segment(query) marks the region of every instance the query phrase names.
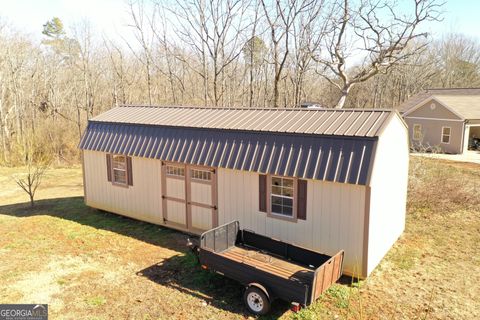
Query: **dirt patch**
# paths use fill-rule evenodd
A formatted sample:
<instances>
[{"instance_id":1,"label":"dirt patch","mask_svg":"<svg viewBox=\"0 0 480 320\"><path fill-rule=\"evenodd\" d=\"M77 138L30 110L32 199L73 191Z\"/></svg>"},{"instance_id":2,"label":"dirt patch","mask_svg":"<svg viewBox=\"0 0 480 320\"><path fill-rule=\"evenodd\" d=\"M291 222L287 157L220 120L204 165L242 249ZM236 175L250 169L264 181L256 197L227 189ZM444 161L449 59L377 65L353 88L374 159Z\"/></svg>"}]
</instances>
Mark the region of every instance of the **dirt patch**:
<instances>
[{"instance_id":1,"label":"dirt patch","mask_svg":"<svg viewBox=\"0 0 480 320\"><path fill-rule=\"evenodd\" d=\"M18 291L22 296L21 301L24 303L35 303L45 301L49 301L49 306L53 312L59 311L63 306L63 301L58 296L69 284L67 279L76 278L81 278L81 274L88 271L93 271L106 274L110 280L116 279L116 282L121 280L118 276L119 272L114 272L110 270L102 270L102 266L91 258L84 257L60 256L52 256L47 264L38 271L28 273L7 289Z\"/></svg>"}]
</instances>

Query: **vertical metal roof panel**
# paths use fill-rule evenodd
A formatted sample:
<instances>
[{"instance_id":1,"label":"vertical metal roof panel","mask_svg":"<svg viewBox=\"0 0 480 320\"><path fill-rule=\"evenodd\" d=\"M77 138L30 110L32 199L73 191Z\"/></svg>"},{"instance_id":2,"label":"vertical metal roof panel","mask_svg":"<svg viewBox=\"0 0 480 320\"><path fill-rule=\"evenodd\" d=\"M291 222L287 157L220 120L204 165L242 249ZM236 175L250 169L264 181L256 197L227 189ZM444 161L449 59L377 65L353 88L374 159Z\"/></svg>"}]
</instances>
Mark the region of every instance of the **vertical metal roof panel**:
<instances>
[{"instance_id":1,"label":"vertical metal roof panel","mask_svg":"<svg viewBox=\"0 0 480 320\"><path fill-rule=\"evenodd\" d=\"M367 136L367 134L371 127L371 125L375 124L379 117L383 116L382 115L381 113L371 113L370 115L362 125L356 133L357 136Z\"/></svg>"},{"instance_id":2,"label":"vertical metal roof panel","mask_svg":"<svg viewBox=\"0 0 480 320\"><path fill-rule=\"evenodd\" d=\"M308 133L358 136L374 136L385 123L388 114L397 113L391 110L347 109L286 109L282 108L272 109L219 108L179 107L124 106L123 106L114 108L90 120L92 122L105 122L164 126L193 128L239 130L261 132L293 133L310 134Z\"/></svg>"},{"instance_id":3,"label":"vertical metal roof panel","mask_svg":"<svg viewBox=\"0 0 480 320\"><path fill-rule=\"evenodd\" d=\"M241 131L150 126L110 123L90 122L80 144L81 149L124 154L184 163L258 172L345 183L366 184L371 168L371 159L377 139L373 138L356 138L332 136L310 135L257 133Z\"/></svg>"}]
</instances>

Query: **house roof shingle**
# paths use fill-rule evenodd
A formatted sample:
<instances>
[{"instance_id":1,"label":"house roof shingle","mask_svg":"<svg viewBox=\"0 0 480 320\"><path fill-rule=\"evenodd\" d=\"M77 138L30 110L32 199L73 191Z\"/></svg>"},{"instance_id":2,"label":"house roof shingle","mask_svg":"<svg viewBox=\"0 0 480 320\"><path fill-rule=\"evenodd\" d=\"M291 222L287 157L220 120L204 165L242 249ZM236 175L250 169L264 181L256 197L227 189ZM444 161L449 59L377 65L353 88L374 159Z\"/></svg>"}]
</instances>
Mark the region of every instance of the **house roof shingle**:
<instances>
[{"instance_id":1,"label":"house roof shingle","mask_svg":"<svg viewBox=\"0 0 480 320\"><path fill-rule=\"evenodd\" d=\"M404 113L416 106L423 101L431 97L438 100L466 119L480 119L480 88L441 88L439 89L428 89L424 92L421 92L413 96L396 108L402 113Z\"/></svg>"},{"instance_id":2,"label":"house roof shingle","mask_svg":"<svg viewBox=\"0 0 480 320\"><path fill-rule=\"evenodd\" d=\"M435 95L434 97L442 103L446 105L460 115L465 119L480 119L480 94L476 95Z\"/></svg>"}]
</instances>

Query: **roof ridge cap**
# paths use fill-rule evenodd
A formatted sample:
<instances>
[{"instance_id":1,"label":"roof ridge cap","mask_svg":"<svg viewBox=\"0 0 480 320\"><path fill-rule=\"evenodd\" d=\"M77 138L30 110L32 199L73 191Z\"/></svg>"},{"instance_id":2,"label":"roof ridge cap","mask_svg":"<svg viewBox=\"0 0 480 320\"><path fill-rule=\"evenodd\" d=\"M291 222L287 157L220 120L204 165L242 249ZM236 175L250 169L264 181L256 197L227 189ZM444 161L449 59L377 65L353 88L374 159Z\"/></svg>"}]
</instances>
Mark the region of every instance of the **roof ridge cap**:
<instances>
[{"instance_id":1,"label":"roof ridge cap","mask_svg":"<svg viewBox=\"0 0 480 320\"><path fill-rule=\"evenodd\" d=\"M251 108L247 107L214 107L192 106L151 105L142 105L124 104L113 107L116 108L147 108L170 109L196 109L203 110L201 109L210 110L231 110L254 111L297 111L312 112L319 111L340 112L344 111L361 112L392 112L396 109L392 108L343 108L339 109L333 108L304 108L296 107L282 108L284 107L278 108L270 107L266 108L258 107Z\"/></svg>"}]
</instances>

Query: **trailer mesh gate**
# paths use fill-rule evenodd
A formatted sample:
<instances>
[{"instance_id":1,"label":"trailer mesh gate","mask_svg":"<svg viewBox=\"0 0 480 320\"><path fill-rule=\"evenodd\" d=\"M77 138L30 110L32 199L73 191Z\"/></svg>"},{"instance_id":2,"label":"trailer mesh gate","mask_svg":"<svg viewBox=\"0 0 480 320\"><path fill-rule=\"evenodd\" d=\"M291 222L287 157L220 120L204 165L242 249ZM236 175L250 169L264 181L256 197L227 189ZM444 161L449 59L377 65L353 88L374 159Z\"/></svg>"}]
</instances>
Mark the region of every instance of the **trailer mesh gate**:
<instances>
[{"instance_id":1,"label":"trailer mesh gate","mask_svg":"<svg viewBox=\"0 0 480 320\"><path fill-rule=\"evenodd\" d=\"M234 221L229 223L228 223L210 230L202 234L200 238L200 244L201 248L213 251L214 252L221 252L235 245L236 240L239 229L239 221Z\"/></svg>"}]
</instances>

